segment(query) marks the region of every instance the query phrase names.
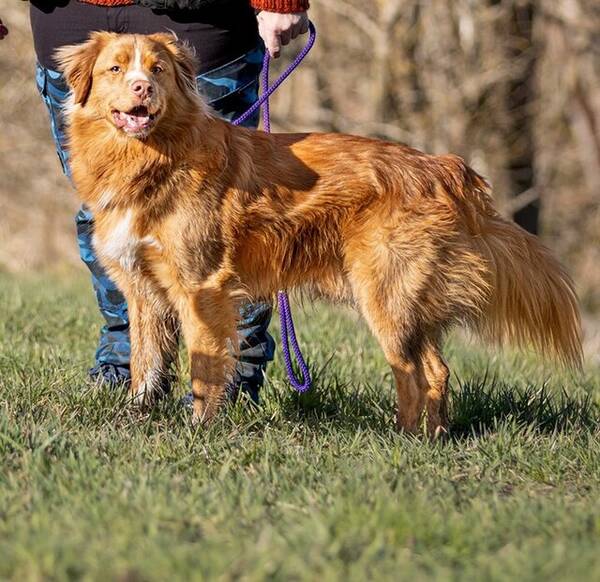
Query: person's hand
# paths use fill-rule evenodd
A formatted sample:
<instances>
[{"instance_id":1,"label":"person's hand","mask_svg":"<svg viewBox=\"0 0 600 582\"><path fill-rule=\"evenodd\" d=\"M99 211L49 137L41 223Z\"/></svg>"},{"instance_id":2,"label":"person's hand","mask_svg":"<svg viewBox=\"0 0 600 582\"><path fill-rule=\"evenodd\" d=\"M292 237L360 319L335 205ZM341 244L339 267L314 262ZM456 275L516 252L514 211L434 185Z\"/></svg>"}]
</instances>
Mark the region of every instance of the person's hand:
<instances>
[{"instance_id":1,"label":"person's hand","mask_svg":"<svg viewBox=\"0 0 600 582\"><path fill-rule=\"evenodd\" d=\"M1 18L0 20L0 40L2 40L8 34L8 30L4 24L3 24Z\"/></svg>"},{"instance_id":2,"label":"person's hand","mask_svg":"<svg viewBox=\"0 0 600 582\"><path fill-rule=\"evenodd\" d=\"M257 14L259 33L264 42L269 54L274 58L279 58L281 47L287 45L290 41L299 35L307 32L309 20L306 12L286 14L262 11Z\"/></svg>"}]
</instances>

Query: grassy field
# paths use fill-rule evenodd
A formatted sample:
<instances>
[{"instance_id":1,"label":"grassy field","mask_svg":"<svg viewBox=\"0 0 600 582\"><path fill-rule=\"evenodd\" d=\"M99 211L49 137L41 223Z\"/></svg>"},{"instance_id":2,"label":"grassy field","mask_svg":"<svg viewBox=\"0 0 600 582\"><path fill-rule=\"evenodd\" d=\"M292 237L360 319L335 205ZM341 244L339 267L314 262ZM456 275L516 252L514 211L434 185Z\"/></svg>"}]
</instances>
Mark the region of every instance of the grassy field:
<instances>
[{"instance_id":1,"label":"grassy field","mask_svg":"<svg viewBox=\"0 0 600 582\"><path fill-rule=\"evenodd\" d=\"M394 404L390 376L382 357L363 325L347 312L318 308L297 316L300 334L318 379L315 391L300 398L287 387L280 359L272 368L259 411L240 402L208 429L193 429L175 400L164 402L148 416L124 406L124 396L102 390L85 381L99 321L83 277L15 279L0 275L0 578L14 580L116 579L129 581L179 579L262 580L344 579L461 580L600 580L600 370L589 370L580 377L541 368L532 358L485 353L473 346L450 341L446 351L453 370L452 439L433 443L396 434L392 427Z\"/></svg>"}]
</instances>

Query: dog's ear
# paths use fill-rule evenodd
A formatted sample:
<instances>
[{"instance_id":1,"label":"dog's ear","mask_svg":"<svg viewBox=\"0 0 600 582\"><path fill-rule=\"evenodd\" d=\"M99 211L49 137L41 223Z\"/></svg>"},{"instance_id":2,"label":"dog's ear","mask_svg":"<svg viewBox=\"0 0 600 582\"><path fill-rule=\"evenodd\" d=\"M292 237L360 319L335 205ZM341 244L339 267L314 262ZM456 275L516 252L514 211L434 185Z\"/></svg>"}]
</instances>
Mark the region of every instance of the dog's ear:
<instances>
[{"instance_id":1,"label":"dog's ear","mask_svg":"<svg viewBox=\"0 0 600 582\"><path fill-rule=\"evenodd\" d=\"M196 78L198 63L194 49L186 43L179 40L174 34L162 33L157 33L149 36L149 38L165 47L175 61L177 82L180 87L184 92L190 91L197 92Z\"/></svg>"},{"instance_id":2,"label":"dog's ear","mask_svg":"<svg viewBox=\"0 0 600 582\"><path fill-rule=\"evenodd\" d=\"M92 84L92 74L93 68L98 56L106 41L106 33L102 33L94 32L86 42L74 45L68 45L58 48L54 54L54 58L57 63L59 69L63 74L73 94L75 103L84 105L88 97Z\"/></svg>"}]
</instances>

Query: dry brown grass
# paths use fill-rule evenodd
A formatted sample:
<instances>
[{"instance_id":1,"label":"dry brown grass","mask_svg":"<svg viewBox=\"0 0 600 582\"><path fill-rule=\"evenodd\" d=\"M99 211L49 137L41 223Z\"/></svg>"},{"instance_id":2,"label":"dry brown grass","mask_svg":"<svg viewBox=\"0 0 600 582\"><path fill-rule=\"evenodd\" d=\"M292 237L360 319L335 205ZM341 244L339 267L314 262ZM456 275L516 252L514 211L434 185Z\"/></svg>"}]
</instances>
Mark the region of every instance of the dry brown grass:
<instances>
[{"instance_id":1,"label":"dry brown grass","mask_svg":"<svg viewBox=\"0 0 600 582\"><path fill-rule=\"evenodd\" d=\"M11 271L38 269L64 262L76 263L77 255L73 218L77 203L67 180L63 177L50 135L46 110L35 86L34 67L35 63L28 20L26 3L4 0L0 0L0 16L10 29L9 37L0 42L0 154L2 161L0 165L0 266Z\"/></svg>"}]
</instances>

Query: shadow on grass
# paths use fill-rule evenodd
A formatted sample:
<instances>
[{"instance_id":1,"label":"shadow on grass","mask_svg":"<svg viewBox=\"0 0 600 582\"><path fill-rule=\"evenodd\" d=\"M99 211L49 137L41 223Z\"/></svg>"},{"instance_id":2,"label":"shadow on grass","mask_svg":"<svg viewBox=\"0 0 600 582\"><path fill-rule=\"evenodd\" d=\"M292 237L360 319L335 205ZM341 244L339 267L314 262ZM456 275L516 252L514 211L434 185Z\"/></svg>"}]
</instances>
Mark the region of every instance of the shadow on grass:
<instances>
[{"instance_id":1,"label":"shadow on grass","mask_svg":"<svg viewBox=\"0 0 600 582\"><path fill-rule=\"evenodd\" d=\"M315 426L321 423L340 428L346 428L350 429L358 427L379 431L388 432L393 422L394 410L394 401L391 396L391 391L381 387L364 384L350 385L334 376L324 378L309 391L301 394L290 391L277 395L277 403L281 408L281 415L289 421L307 423Z\"/></svg>"},{"instance_id":2,"label":"shadow on grass","mask_svg":"<svg viewBox=\"0 0 600 582\"><path fill-rule=\"evenodd\" d=\"M268 391L271 408L278 411L278 415L287 422L308 424L315 428L322 424L328 431L333 427L341 429L365 428L369 430L388 431L393 421L394 403L390 389L382 385L373 386L364 382L353 382L341 377L330 368L333 359L333 355L318 369L307 360L313 384L307 392L299 393L293 390L287 380L282 385L286 387ZM302 377L294 365L297 378Z\"/></svg>"},{"instance_id":3,"label":"shadow on grass","mask_svg":"<svg viewBox=\"0 0 600 582\"><path fill-rule=\"evenodd\" d=\"M263 405L258 410L243 400L223 414L214 431L231 430L260 432L269 426L305 425L314 430L328 432L332 430L354 431L361 429L388 435L394 431L395 394L390 381L374 385L346 380L326 366L318 370L313 370L313 389L301 394L294 392L286 382L266 388L263 392ZM499 431L500 427L509 425L542 433L563 432L596 432L600 424L600 408L589 395L576 395L550 390L545 386L529 385L523 388L485 376L460 384L451 390L449 403L450 419L450 434L455 438L478 436ZM153 432L162 428L171 429L176 425L186 431L189 427L189 411L183 409L177 397L167 399L152 409L142 412L131 406L125 394L116 394L92 387L84 394L66 396L68 417L79 423L130 427L144 425L146 431Z\"/></svg>"},{"instance_id":4,"label":"shadow on grass","mask_svg":"<svg viewBox=\"0 0 600 582\"><path fill-rule=\"evenodd\" d=\"M558 391L549 389L546 385L528 385L523 388L510 383L500 381L487 375L479 379L474 379L451 389L449 401L450 433L453 437L477 436L497 431L500 425L510 425L543 433L578 431L595 432L600 426L600 406L594 402L591 395L569 394L566 390ZM301 394L286 390L275 393L275 406L280 407L282 416L289 421L313 424L324 423L330 427L350 428L358 426L379 432L388 432L393 424L396 404L394 391L388 386L344 382L334 374L326 374L325 368L316 374L313 388L308 392Z\"/></svg>"},{"instance_id":5,"label":"shadow on grass","mask_svg":"<svg viewBox=\"0 0 600 582\"><path fill-rule=\"evenodd\" d=\"M580 396L568 394L564 389L558 393L549 390L546 385L539 386L531 385L521 388L497 380L484 377L480 379L474 379L451 391L450 402L450 433L455 437L476 436L497 430L499 424L511 423L517 426L546 433L551 432L582 431L595 432L600 424L600 409L593 401L590 395Z\"/></svg>"}]
</instances>

